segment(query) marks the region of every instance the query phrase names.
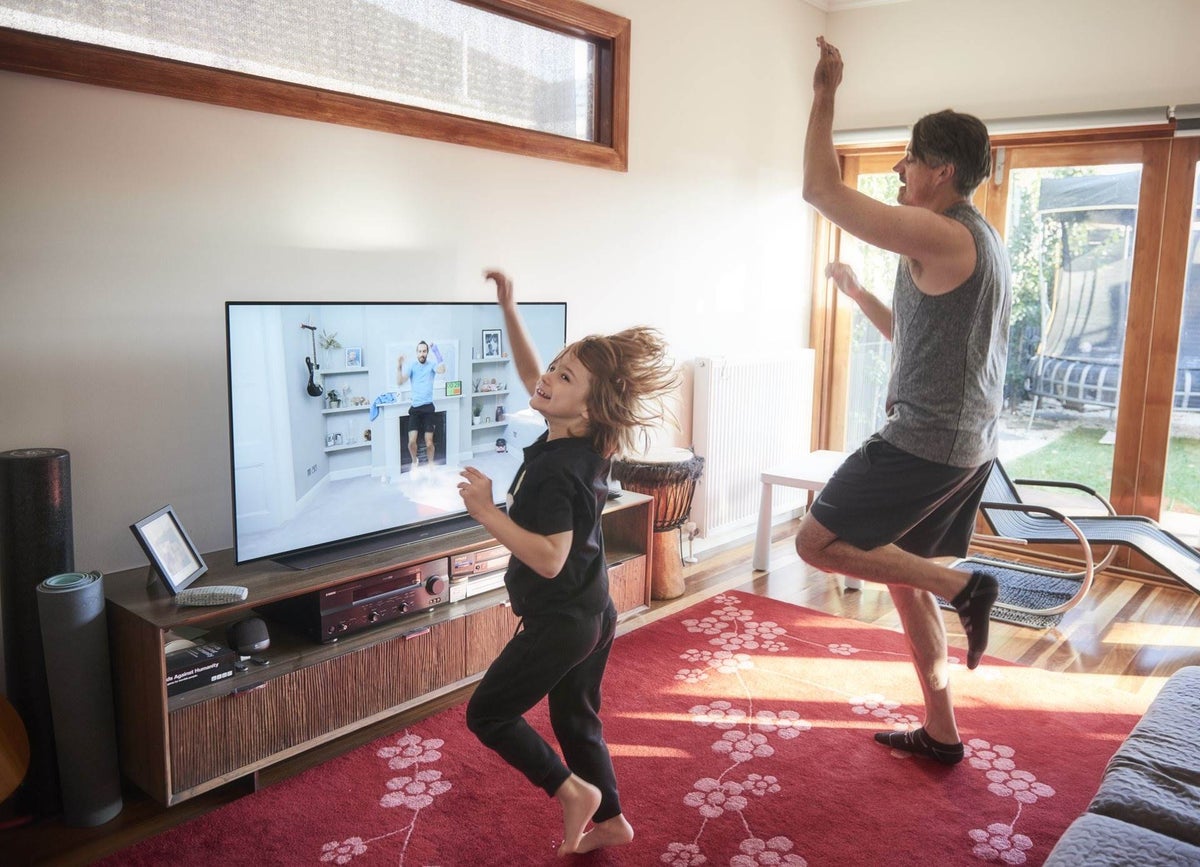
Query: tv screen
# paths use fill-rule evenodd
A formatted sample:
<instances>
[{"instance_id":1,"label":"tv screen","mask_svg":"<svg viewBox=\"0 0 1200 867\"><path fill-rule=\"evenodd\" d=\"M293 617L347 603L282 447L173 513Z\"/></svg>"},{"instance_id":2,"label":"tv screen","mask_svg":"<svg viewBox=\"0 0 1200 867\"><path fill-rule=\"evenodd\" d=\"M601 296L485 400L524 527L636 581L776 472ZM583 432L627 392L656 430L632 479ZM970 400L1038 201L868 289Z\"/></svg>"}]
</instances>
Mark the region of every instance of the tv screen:
<instances>
[{"instance_id":1,"label":"tv screen","mask_svg":"<svg viewBox=\"0 0 1200 867\"><path fill-rule=\"evenodd\" d=\"M461 467L470 463L492 478L494 499L500 504L522 459L522 450L546 429L542 417L529 408L529 396L518 378L500 308L495 303L285 303L227 302L226 317L235 552L237 563L269 557L299 569L472 525L457 489ZM521 303L520 312L544 364L564 347L566 331L566 303Z\"/></svg>"}]
</instances>

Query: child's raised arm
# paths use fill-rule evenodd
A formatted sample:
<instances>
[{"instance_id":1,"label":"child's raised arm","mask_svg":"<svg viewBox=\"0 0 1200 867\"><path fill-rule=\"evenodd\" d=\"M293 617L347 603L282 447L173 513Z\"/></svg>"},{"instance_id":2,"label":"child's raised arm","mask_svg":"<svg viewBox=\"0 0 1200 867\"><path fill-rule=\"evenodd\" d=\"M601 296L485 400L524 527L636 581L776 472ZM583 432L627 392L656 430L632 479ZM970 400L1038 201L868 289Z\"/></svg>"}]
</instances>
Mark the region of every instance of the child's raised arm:
<instances>
[{"instance_id":1,"label":"child's raised arm","mask_svg":"<svg viewBox=\"0 0 1200 867\"><path fill-rule=\"evenodd\" d=\"M528 393L532 395L543 369L539 356L525 328L516 303L511 280L502 272L495 270L485 271L485 279L493 280L497 287L497 301L503 312L509 335L509 343L516 365L517 374Z\"/></svg>"}]
</instances>

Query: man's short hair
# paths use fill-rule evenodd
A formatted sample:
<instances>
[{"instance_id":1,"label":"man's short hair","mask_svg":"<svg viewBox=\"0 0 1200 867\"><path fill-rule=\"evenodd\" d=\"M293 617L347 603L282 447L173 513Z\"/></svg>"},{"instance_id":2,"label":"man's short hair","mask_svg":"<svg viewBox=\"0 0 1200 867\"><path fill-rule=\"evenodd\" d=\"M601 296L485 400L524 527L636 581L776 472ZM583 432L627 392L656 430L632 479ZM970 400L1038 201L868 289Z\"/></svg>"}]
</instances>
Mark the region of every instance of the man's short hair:
<instances>
[{"instance_id":1,"label":"man's short hair","mask_svg":"<svg viewBox=\"0 0 1200 867\"><path fill-rule=\"evenodd\" d=\"M991 172L990 138L986 126L977 117L948 109L924 116L913 127L910 145L911 156L931 166L951 164L955 167L954 183L957 192L968 197Z\"/></svg>"}]
</instances>

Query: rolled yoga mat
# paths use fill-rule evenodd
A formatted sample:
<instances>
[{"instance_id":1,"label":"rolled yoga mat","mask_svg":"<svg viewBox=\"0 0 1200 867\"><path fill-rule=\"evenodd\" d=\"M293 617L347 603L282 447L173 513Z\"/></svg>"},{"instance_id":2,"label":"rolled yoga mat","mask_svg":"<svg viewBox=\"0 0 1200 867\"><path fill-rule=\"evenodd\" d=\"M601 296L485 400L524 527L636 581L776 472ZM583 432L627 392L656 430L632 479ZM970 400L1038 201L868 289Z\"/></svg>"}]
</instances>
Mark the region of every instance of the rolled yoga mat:
<instances>
[{"instance_id":1,"label":"rolled yoga mat","mask_svg":"<svg viewBox=\"0 0 1200 867\"><path fill-rule=\"evenodd\" d=\"M38 623L36 586L48 577L74 570L73 535L69 452L55 448L27 448L0 452L0 609L3 619L6 696L22 720L30 742L29 768L15 802L37 819L60 813L61 796L41 633Z\"/></svg>"},{"instance_id":2,"label":"rolled yoga mat","mask_svg":"<svg viewBox=\"0 0 1200 867\"><path fill-rule=\"evenodd\" d=\"M122 801L102 574L95 572L62 574L48 578L36 587L56 744L65 823L70 826L89 827L105 823L122 811Z\"/></svg>"}]
</instances>

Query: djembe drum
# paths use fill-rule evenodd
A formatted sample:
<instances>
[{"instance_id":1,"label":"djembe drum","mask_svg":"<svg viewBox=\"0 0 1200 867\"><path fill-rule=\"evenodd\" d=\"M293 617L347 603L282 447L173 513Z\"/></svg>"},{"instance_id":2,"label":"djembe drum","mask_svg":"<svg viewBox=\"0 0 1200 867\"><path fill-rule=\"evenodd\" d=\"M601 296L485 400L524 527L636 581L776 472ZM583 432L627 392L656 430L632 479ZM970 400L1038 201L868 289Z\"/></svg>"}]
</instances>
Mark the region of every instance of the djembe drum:
<instances>
[{"instance_id":1,"label":"djembe drum","mask_svg":"<svg viewBox=\"0 0 1200 867\"><path fill-rule=\"evenodd\" d=\"M653 599L674 599L684 592L679 529L689 518L696 482L703 472L704 459L683 448L665 448L650 451L644 454L616 459L612 465L612 477L626 489L653 496L655 504L651 591Z\"/></svg>"}]
</instances>

